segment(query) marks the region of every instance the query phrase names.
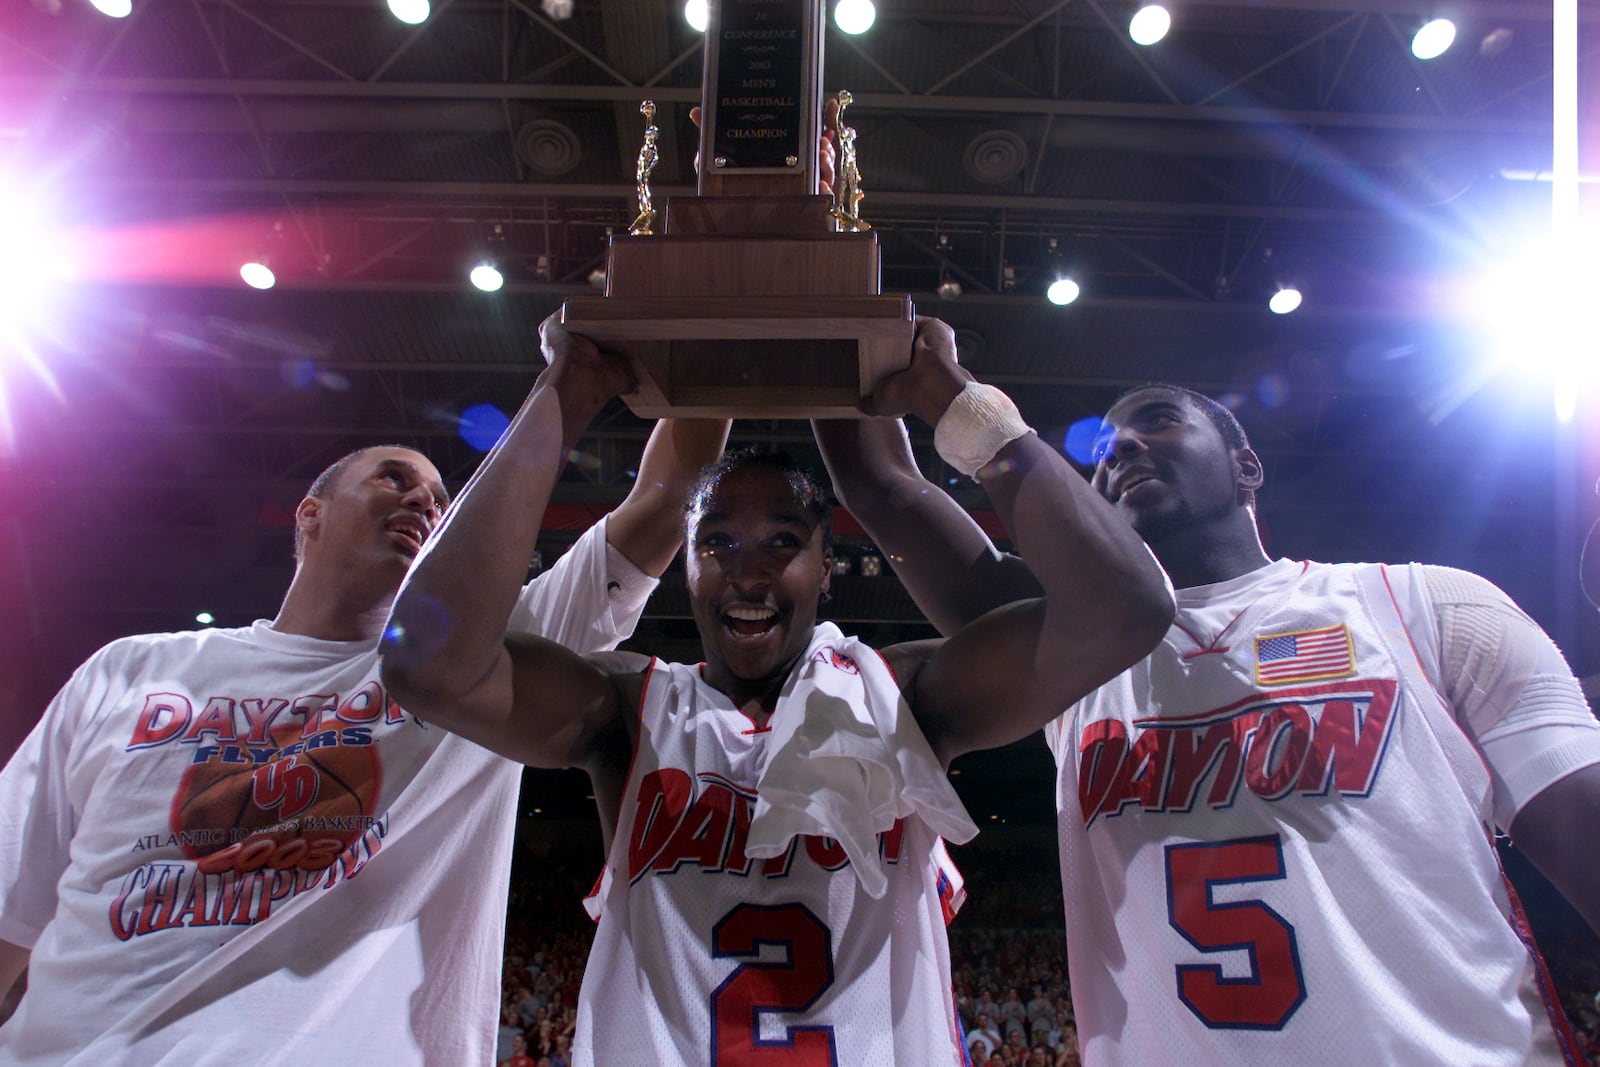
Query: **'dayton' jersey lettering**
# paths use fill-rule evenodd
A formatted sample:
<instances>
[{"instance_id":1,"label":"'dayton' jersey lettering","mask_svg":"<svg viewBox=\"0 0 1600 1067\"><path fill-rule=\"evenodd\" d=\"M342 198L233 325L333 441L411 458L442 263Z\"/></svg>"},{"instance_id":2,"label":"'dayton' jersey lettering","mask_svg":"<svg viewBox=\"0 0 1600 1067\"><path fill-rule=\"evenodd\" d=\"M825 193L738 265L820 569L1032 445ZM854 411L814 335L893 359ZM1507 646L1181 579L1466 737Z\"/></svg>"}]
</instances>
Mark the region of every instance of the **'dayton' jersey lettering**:
<instances>
[{"instance_id":1,"label":"'dayton' jersey lettering","mask_svg":"<svg viewBox=\"0 0 1600 1067\"><path fill-rule=\"evenodd\" d=\"M1563 1063L1564 1026L1547 1008L1548 981L1501 872L1486 823L1487 776L1481 760L1418 667L1436 654L1432 610L1418 569L1283 562L1183 597L1169 637L1150 657L1081 701L1046 730L1058 765L1057 803L1072 994L1086 1065L1180 1063L1256 1067L1291 1063L1528 1065Z\"/></svg>"},{"instance_id":2,"label":"'dayton' jersey lettering","mask_svg":"<svg viewBox=\"0 0 1600 1067\"><path fill-rule=\"evenodd\" d=\"M907 817L879 837L890 881L884 900L868 897L839 846L828 838L797 838L784 855L762 861L744 854L768 729L759 729L722 694L703 682L696 666L654 662L642 699L636 750L598 897L599 926L580 994L574 1063L579 1066L633 1064L727 1067L770 1061L760 1053L793 1048L806 1063L878 1067L964 1063L951 989L946 924L958 897L959 880L939 838L918 817Z\"/></svg>"}]
</instances>

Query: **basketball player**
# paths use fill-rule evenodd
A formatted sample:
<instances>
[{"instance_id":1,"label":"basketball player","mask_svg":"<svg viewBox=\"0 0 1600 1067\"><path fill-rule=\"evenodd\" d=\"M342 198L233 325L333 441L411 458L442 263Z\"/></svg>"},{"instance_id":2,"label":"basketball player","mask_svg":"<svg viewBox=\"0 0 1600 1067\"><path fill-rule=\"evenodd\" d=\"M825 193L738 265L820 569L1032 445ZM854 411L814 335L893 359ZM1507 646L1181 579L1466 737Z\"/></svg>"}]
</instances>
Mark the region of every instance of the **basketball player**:
<instances>
[{"instance_id":1,"label":"basketball player","mask_svg":"<svg viewBox=\"0 0 1600 1067\"><path fill-rule=\"evenodd\" d=\"M817 483L780 456L743 452L710 469L693 492L685 525L689 600L707 659L699 667L619 654L583 657L547 640L502 633L486 621L504 617L516 589L516 561L533 543L518 485L481 480L469 488L397 597L393 618L401 636L384 642L385 682L424 717L533 766L586 768L600 812L608 859L593 901L600 924L580 995L574 1064L745 1065L768 1062L957 1065L965 1059L952 999L944 923L959 889L938 834L964 838L976 833L943 773L954 755L1026 736L1060 708L1142 656L1168 624L1171 597L1149 553L1057 454L1032 434L1000 391L975 385L955 363L953 333L941 322L920 323L911 368L882 385L872 400L892 411L912 410L936 426L947 457L978 475L1037 575L1045 596L992 613L948 640L895 646L878 653L815 618L831 574L827 500Z\"/></svg>"},{"instance_id":2,"label":"basketball player","mask_svg":"<svg viewBox=\"0 0 1600 1067\"><path fill-rule=\"evenodd\" d=\"M0 776L0 983L7 988L30 957L29 987L15 1016L0 1031L0 1064L260 1063L464 1065L493 1062L503 928L520 766L436 728L395 704L378 679L377 639L403 574L442 518L448 499L439 472L423 455L403 447L375 447L347 455L319 477L296 509L297 570L276 618L244 628L128 637L106 646L80 667ZM726 423L660 423L632 494L545 574L505 598L513 624L588 651L610 648L631 630L649 591L678 548L671 528L694 473L721 450ZM516 471L519 501L534 528L580 428L616 386L597 382L617 369L557 346L517 421L485 466ZM559 398L566 425L544 421Z\"/></svg>"},{"instance_id":3,"label":"basketball player","mask_svg":"<svg viewBox=\"0 0 1600 1067\"><path fill-rule=\"evenodd\" d=\"M1152 548L1178 588L1178 619L1152 655L1071 707L1045 730L1059 767L1057 801L1072 992L1084 1059L1093 1065L1169 1062L1238 1065L1292 1063L1525 1065L1581 1062L1495 853L1490 827L1500 826L1600 931L1600 855L1590 837L1600 815L1600 730L1558 649L1503 593L1479 577L1443 567L1323 564L1267 558L1254 521L1263 468L1233 415L1211 399L1174 386L1134 389L1112 406L1092 483ZM898 426L824 427L844 501L886 552L915 558L899 572L922 607L945 628L984 608L997 571L1008 596L1027 586L1019 565L1000 558L955 503L918 475Z\"/></svg>"}]
</instances>

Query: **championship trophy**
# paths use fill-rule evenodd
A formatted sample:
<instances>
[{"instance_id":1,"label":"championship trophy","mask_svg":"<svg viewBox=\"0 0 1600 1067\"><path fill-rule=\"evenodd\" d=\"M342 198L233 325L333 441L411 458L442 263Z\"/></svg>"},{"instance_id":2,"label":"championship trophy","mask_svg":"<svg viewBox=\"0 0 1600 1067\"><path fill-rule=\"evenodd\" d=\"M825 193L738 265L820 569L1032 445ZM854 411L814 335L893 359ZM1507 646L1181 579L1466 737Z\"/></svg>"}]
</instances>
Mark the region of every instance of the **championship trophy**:
<instances>
[{"instance_id":1,"label":"championship trophy","mask_svg":"<svg viewBox=\"0 0 1600 1067\"><path fill-rule=\"evenodd\" d=\"M644 101L645 135L636 168L639 210L629 233L609 241L604 296L571 297L562 308L562 325L629 359L639 386L625 401L641 417L859 418L859 404L881 378L909 364L915 314L909 297L881 294L878 236L859 218L861 192L854 131L844 124L850 94L840 93L836 197L819 192L817 153L822 116L821 61L824 20L822 0L713 0L706 34L698 196L673 198L660 227L648 180L657 153L653 103Z\"/></svg>"}]
</instances>

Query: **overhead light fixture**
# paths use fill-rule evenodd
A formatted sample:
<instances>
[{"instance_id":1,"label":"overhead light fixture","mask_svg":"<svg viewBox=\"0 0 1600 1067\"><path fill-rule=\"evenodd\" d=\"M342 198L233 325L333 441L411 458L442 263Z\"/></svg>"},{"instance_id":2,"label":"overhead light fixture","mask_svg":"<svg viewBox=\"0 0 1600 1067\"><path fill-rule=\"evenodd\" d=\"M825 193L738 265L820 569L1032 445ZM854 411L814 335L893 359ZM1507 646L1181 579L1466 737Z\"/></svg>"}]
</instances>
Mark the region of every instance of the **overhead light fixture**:
<instances>
[{"instance_id":1,"label":"overhead light fixture","mask_svg":"<svg viewBox=\"0 0 1600 1067\"><path fill-rule=\"evenodd\" d=\"M277 281L275 275L263 256L261 259L249 261L241 265L239 272L241 279L250 287L260 290L272 289Z\"/></svg>"},{"instance_id":2,"label":"overhead light fixture","mask_svg":"<svg viewBox=\"0 0 1600 1067\"><path fill-rule=\"evenodd\" d=\"M1152 45L1163 39L1171 28L1171 13L1161 4L1149 4L1139 8L1130 21L1128 30L1130 37L1135 43L1146 46Z\"/></svg>"},{"instance_id":3,"label":"overhead light fixture","mask_svg":"<svg viewBox=\"0 0 1600 1067\"><path fill-rule=\"evenodd\" d=\"M1291 286L1284 286L1277 289L1269 299L1268 304L1269 310L1275 314L1286 315L1296 310L1302 304L1303 296L1298 288Z\"/></svg>"},{"instance_id":4,"label":"overhead light fixture","mask_svg":"<svg viewBox=\"0 0 1600 1067\"><path fill-rule=\"evenodd\" d=\"M704 33L708 28L709 14L707 0L687 0L684 6L684 17L688 24L698 32Z\"/></svg>"},{"instance_id":5,"label":"overhead light fixture","mask_svg":"<svg viewBox=\"0 0 1600 1067\"><path fill-rule=\"evenodd\" d=\"M1439 57L1451 47L1456 35L1456 27L1451 20L1444 18L1437 18L1426 23L1417 30L1412 40L1411 47L1412 55L1421 60L1429 60Z\"/></svg>"},{"instance_id":6,"label":"overhead light fixture","mask_svg":"<svg viewBox=\"0 0 1600 1067\"><path fill-rule=\"evenodd\" d=\"M106 16L114 18L124 18L130 15L132 10L132 0L90 0L92 6Z\"/></svg>"},{"instance_id":7,"label":"overhead light fixture","mask_svg":"<svg viewBox=\"0 0 1600 1067\"><path fill-rule=\"evenodd\" d=\"M1081 293L1081 288L1077 282L1070 277L1062 276L1051 283L1046 292L1047 299L1053 304L1059 306L1066 306L1078 299Z\"/></svg>"},{"instance_id":8,"label":"overhead light fixture","mask_svg":"<svg viewBox=\"0 0 1600 1067\"><path fill-rule=\"evenodd\" d=\"M469 279L474 286L483 292L495 292L500 290L504 283L504 276L493 263L485 261L478 264L472 268L469 274Z\"/></svg>"},{"instance_id":9,"label":"overhead light fixture","mask_svg":"<svg viewBox=\"0 0 1600 1067\"><path fill-rule=\"evenodd\" d=\"M387 0L388 6L392 14L401 22L412 25L419 25L427 20L431 12L431 6L428 0Z\"/></svg>"},{"instance_id":10,"label":"overhead light fixture","mask_svg":"<svg viewBox=\"0 0 1600 1067\"><path fill-rule=\"evenodd\" d=\"M865 33L874 24L876 12L873 0L838 0L834 10L834 21L841 32L850 35L859 35Z\"/></svg>"}]
</instances>

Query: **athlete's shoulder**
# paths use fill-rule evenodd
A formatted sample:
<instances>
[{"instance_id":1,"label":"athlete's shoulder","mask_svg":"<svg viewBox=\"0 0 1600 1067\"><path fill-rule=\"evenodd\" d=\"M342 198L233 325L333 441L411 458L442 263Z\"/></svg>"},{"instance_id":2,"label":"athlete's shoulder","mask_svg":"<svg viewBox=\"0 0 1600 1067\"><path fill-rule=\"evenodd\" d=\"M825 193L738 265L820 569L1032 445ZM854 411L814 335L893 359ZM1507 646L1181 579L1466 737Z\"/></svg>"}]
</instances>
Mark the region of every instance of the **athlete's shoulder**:
<instances>
[{"instance_id":1,"label":"athlete's shoulder","mask_svg":"<svg viewBox=\"0 0 1600 1067\"><path fill-rule=\"evenodd\" d=\"M127 673L148 664L172 661L181 662L222 644L243 641L249 630L232 628L222 629L208 628L201 630L145 633L125 636L108 642L91 655L80 669L97 669L110 672Z\"/></svg>"}]
</instances>

